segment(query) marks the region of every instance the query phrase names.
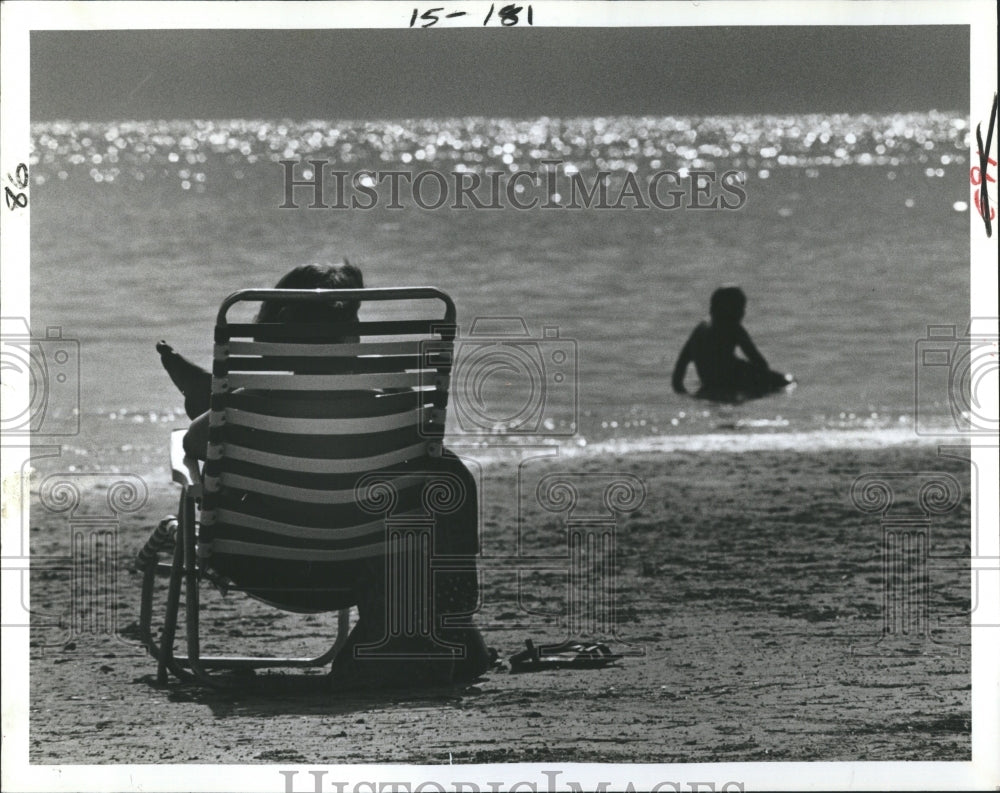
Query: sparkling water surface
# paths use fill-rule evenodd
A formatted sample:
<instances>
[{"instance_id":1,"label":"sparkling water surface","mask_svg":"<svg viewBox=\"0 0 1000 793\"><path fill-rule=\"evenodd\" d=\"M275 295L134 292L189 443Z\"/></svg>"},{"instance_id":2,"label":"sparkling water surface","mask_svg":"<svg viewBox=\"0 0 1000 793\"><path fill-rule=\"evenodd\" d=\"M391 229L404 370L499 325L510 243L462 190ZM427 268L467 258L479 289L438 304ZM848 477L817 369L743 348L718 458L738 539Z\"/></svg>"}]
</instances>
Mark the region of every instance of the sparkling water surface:
<instances>
[{"instance_id":1,"label":"sparkling water surface","mask_svg":"<svg viewBox=\"0 0 1000 793\"><path fill-rule=\"evenodd\" d=\"M80 344L80 434L70 446L79 457L127 455L159 459L168 429L186 424L179 398L161 369L153 346L160 337L205 366L211 358L211 329L219 302L236 288L269 286L296 263L349 259L363 268L368 286L436 284L454 296L464 334L478 317L518 319L529 334L522 346L548 377L553 333L575 361L533 428L520 442L553 441L574 449L712 448L708 434L730 442L779 434L795 446L821 447L835 437L895 443L925 426L950 427L948 372L921 370L916 353L930 325L954 325L963 336L969 307L968 126L956 113L907 114L555 119L438 119L380 122L251 120L52 122L33 124L31 292L33 333L54 325ZM309 178L309 158L353 175L362 170L488 174L543 173L535 194L551 199L543 175L552 169L563 191L575 174L590 180L605 171L613 196L630 174L642 186L658 171L740 172L747 200L738 210L643 209L630 202L618 209L556 207L500 210L391 208L384 196L373 209L309 209L310 191L296 191L297 209L283 208L284 160L301 161L296 178ZM740 405L721 407L671 393L672 364L692 327L707 313L709 294L722 283L740 283L749 299L745 325L772 367L798 376L794 392ZM503 422L483 429L480 444L497 445ZM463 429L452 410L450 431Z\"/></svg>"}]
</instances>

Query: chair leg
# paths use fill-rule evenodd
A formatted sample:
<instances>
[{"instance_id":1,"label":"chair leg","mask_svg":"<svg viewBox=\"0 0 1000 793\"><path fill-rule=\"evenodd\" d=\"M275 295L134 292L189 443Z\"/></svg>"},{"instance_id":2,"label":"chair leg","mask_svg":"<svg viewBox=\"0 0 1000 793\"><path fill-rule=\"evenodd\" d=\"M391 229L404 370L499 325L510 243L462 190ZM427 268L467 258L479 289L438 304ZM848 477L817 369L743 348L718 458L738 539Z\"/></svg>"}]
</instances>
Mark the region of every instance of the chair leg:
<instances>
[{"instance_id":1,"label":"chair leg","mask_svg":"<svg viewBox=\"0 0 1000 793\"><path fill-rule=\"evenodd\" d=\"M181 679L188 677L179 667L174 657L174 651L185 550L185 539L189 534L193 535L195 528L195 502L185 488L181 493L178 512L179 518L167 596L166 610L158 666L158 683L166 685L168 677L168 669Z\"/></svg>"},{"instance_id":2,"label":"chair leg","mask_svg":"<svg viewBox=\"0 0 1000 793\"><path fill-rule=\"evenodd\" d=\"M176 519L169 515L159 523L136 556L135 569L142 574L139 623L140 638L142 643L154 658L159 658L160 649L152 634L153 600L156 576L159 567L158 554L176 540Z\"/></svg>"},{"instance_id":3,"label":"chair leg","mask_svg":"<svg viewBox=\"0 0 1000 793\"><path fill-rule=\"evenodd\" d=\"M170 573L162 638L158 649L150 637L151 646L158 658L158 682L166 685L170 672L183 681L196 679L207 685L218 688L226 688L237 684L213 676L209 670L218 668L241 669L263 668L268 666L315 667L330 664L347 641L350 630L350 609L341 609L338 614L338 627L336 640L329 650L314 658L265 658L230 656L200 656L200 585L196 547L195 505L193 499L181 495L180 522ZM185 596L185 626L187 654L179 656L174 654L182 588ZM140 621L140 626L151 605L147 607L147 600L152 601L152 573L147 581L144 577Z\"/></svg>"},{"instance_id":4,"label":"chair leg","mask_svg":"<svg viewBox=\"0 0 1000 793\"><path fill-rule=\"evenodd\" d=\"M161 639L157 680L162 685L166 685L168 677L168 668L173 669L173 650L176 632L182 576L183 550L183 544L179 537L175 549L168 589L163 631Z\"/></svg>"},{"instance_id":5,"label":"chair leg","mask_svg":"<svg viewBox=\"0 0 1000 793\"><path fill-rule=\"evenodd\" d=\"M142 643L154 658L159 658L159 650L152 636L152 604L155 585L156 571L156 559L154 558L151 564L145 569L141 571L143 576L142 580L140 600L139 630Z\"/></svg>"},{"instance_id":6,"label":"chair leg","mask_svg":"<svg viewBox=\"0 0 1000 793\"><path fill-rule=\"evenodd\" d=\"M338 623L337 636L334 644L329 651L330 661L332 662L346 643L350 632L350 615L351 611L348 607L347 609L341 609L338 613ZM320 657L325 659L325 656Z\"/></svg>"},{"instance_id":7,"label":"chair leg","mask_svg":"<svg viewBox=\"0 0 1000 793\"><path fill-rule=\"evenodd\" d=\"M191 669L199 680L206 684L217 687L226 685L211 676L206 667L202 662L200 651L200 611L199 584L196 553L196 538L192 523L192 529L184 534L183 541L185 604L185 621L188 656L183 660Z\"/></svg>"}]
</instances>

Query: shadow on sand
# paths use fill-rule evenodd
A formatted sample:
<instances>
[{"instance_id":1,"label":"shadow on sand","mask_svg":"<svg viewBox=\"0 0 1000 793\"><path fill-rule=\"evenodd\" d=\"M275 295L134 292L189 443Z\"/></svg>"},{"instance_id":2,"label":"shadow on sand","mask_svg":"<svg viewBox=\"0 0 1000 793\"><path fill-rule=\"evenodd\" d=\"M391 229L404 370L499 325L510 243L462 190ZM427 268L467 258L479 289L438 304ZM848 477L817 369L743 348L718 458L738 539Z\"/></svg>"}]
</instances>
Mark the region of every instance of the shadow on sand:
<instances>
[{"instance_id":1,"label":"shadow on sand","mask_svg":"<svg viewBox=\"0 0 1000 793\"><path fill-rule=\"evenodd\" d=\"M165 691L167 700L174 703L189 703L208 707L216 718L253 717L276 715L343 715L376 709L388 709L451 705L458 706L467 698L478 696L482 691L473 683L405 689L400 688L347 691L333 690L326 674L299 673L292 674L273 673L249 674L219 674L220 683L226 688L211 688L198 684L172 680L167 686L157 685L155 675L144 675L134 680L135 684L144 684L155 690Z\"/></svg>"}]
</instances>

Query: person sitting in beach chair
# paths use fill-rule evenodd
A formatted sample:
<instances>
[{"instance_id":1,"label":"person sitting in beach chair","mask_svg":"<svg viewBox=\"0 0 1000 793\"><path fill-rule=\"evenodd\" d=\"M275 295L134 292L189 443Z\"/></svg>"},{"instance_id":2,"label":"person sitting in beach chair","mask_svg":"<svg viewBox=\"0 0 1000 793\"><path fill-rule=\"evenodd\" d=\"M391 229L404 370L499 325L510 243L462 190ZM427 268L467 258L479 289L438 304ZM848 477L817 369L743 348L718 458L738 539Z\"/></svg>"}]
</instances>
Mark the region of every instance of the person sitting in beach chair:
<instances>
[{"instance_id":1,"label":"person sitting in beach chair","mask_svg":"<svg viewBox=\"0 0 1000 793\"><path fill-rule=\"evenodd\" d=\"M688 365L694 363L700 382L696 397L720 402L737 402L761 397L781 390L794 382L793 376L771 370L767 362L757 348L742 324L747 301L744 292L736 285L718 288L711 296L709 320L703 321L696 326L679 354L672 374L672 386L675 393L686 394L684 380ZM735 352L738 347L747 359L738 358Z\"/></svg>"},{"instance_id":2,"label":"person sitting in beach chair","mask_svg":"<svg viewBox=\"0 0 1000 793\"><path fill-rule=\"evenodd\" d=\"M397 380L409 382L422 356L366 354L356 335L335 335L335 328L357 328L360 299L443 299L453 315L450 298L434 289L365 290L360 270L346 262L341 265L296 267L279 281L275 290L297 290L285 301L268 292L252 327L220 324L227 308L244 294L239 292L224 303L217 329L215 394L211 375L161 342L157 345L164 367L183 394L189 414L202 409L184 436L186 457L204 461L205 494L199 543L210 553L212 573L259 599L286 610L313 612L358 607L359 621L333 660L331 679L336 687L403 686L473 680L490 666L489 652L470 618L477 604L478 507L476 479L456 456L403 420L406 415L430 415L428 392L409 387L392 387ZM360 500L364 477L375 483L376 502L387 486L400 502L429 503L420 485L442 477L453 483L459 498L445 513L434 515L431 542L434 556L449 559L448 571L421 571L432 584L425 599L409 598L386 577L423 562L390 561L388 544L378 546L373 537L386 530ZM228 368L246 370L256 387L219 388ZM433 613L433 635L395 630L399 623L416 624L427 608ZM328 391L305 382L339 380L357 375L358 386ZM344 299L320 300L303 290L345 289ZM245 335L251 341L225 342L220 368L220 330ZM320 353L342 344L353 349L326 357ZM371 472L357 468L366 460L379 461ZM277 541L274 550L263 546L269 531ZM206 511L219 521L206 529ZM435 392L435 407L443 406L444 395ZM373 349L394 347L392 342L372 345ZM290 367L283 375L263 373ZM231 459L219 461L234 446Z\"/></svg>"}]
</instances>

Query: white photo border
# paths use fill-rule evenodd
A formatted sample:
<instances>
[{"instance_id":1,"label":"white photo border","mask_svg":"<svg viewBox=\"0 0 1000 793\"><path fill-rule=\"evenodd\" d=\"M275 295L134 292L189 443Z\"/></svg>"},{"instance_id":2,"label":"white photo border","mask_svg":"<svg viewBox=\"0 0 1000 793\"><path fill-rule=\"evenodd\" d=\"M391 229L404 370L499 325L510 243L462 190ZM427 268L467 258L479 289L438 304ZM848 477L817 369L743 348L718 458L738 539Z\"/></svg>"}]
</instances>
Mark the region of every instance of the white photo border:
<instances>
[{"instance_id":1,"label":"white photo border","mask_svg":"<svg viewBox=\"0 0 1000 793\"><path fill-rule=\"evenodd\" d=\"M699 779L704 790L712 779L716 790L867 789L982 789L1000 786L1000 706L995 695L1000 686L1000 627L972 630L972 762L734 763L657 765L557 764L430 766L375 765L311 766L298 769L294 790L312 789L315 772L326 771L323 790L335 790L334 781L346 783L342 790L390 790L389 782L407 780L415 791L421 782L435 782L446 791L502 783L501 789L563 790L572 781L586 788L607 781L611 790L689 789ZM2 5L0 144L0 173L6 174L29 155L29 36L32 31L106 29L407 28L414 3L394 2L9 2ZM970 29L970 121L986 126L996 87L996 5L989 0L964 2L703 2L561 2L534 0L534 27L597 27L811 25L968 25ZM21 628L3 629L3 789L13 791L92 791L123 790L278 791L286 789L291 765L32 765L28 763L28 630ZM29 211L13 213L2 207L2 309L30 318ZM995 483L974 495L972 526L980 533L972 539L981 559L1000 561L997 526L999 469L996 446L972 449L980 483ZM981 219L970 210L971 295L970 316L997 317L997 234L987 239ZM19 477L30 448L3 444L4 511L3 548L17 548L23 505L7 494L20 492ZM1000 625L1000 563L985 565L979 577L979 596L986 624ZM18 606L13 574L4 563L3 611ZM488 8L489 2L451 2L446 5ZM480 24L470 15L465 22L452 21L451 26L474 27ZM23 388L25 384L4 382L2 388Z\"/></svg>"}]
</instances>

